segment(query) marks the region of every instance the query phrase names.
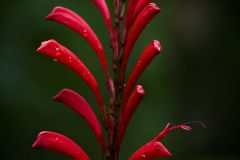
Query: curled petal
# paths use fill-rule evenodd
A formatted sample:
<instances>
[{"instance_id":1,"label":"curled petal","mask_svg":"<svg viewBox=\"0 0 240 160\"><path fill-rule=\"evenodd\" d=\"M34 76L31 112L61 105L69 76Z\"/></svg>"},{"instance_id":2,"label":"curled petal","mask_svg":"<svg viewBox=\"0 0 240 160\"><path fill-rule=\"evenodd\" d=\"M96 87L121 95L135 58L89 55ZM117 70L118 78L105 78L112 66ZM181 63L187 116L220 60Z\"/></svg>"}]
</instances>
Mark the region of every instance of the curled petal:
<instances>
[{"instance_id":1,"label":"curled petal","mask_svg":"<svg viewBox=\"0 0 240 160\"><path fill-rule=\"evenodd\" d=\"M172 155L162 143L158 142L161 140L171 131L178 128L189 131L192 128L188 125L191 123L196 123L201 124L204 128L205 126L202 122L198 121L193 121L191 122L190 122L178 125L171 127L171 123L168 123L161 133L157 135L153 140L148 143L144 145L139 149L131 156L129 160L143 160L141 159L148 160L152 160L156 158L167 158L172 157Z\"/></svg>"},{"instance_id":2,"label":"curled petal","mask_svg":"<svg viewBox=\"0 0 240 160\"><path fill-rule=\"evenodd\" d=\"M34 148L41 148L51 150L65 154L75 160L89 160L89 158L85 152L83 151L81 147L80 147L74 142L70 139L58 133L47 131L43 131L38 135L36 140L32 146Z\"/></svg>"},{"instance_id":3,"label":"curled petal","mask_svg":"<svg viewBox=\"0 0 240 160\"><path fill-rule=\"evenodd\" d=\"M112 30L111 17L108 7L105 0L92 0L92 1L97 7L99 9L104 20L109 32L111 33Z\"/></svg>"},{"instance_id":4,"label":"curled petal","mask_svg":"<svg viewBox=\"0 0 240 160\"><path fill-rule=\"evenodd\" d=\"M159 42L156 40L155 40L149 44L139 58L138 61L130 75L127 81L127 83L123 93L122 104L121 106L124 113L124 109L130 95L133 87L136 83L136 82L143 72L151 62L156 55L161 51L161 47Z\"/></svg>"},{"instance_id":5,"label":"curled petal","mask_svg":"<svg viewBox=\"0 0 240 160\"><path fill-rule=\"evenodd\" d=\"M63 64L74 71L75 72L81 77L90 88L94 94L98 103L100 107L101 112L104 116L104 105L99 89L97 82L95 78L85 65L81 62L81 60L76 57L72 52L65 47L60 44L54 40L50 40L48 41L42 42L41 46L36 51L42 53L51 57L57 61Z\"/></svg>"},{"instance_id":6,"label":"curled petal","mask_svg":"<svg viewBox=\"0 0 240 160\"><path fill-rule=\"evenodd\" d=\"M85 99L77 93L69 89L62 89L57 95L53 97L53 100L60 102L64 104L72 109L81 115L87 122L93 131L95 135L102 150L104 150L104 140L101 127L97 118L94 112Z\"/></svg>"},{"instance_id":7,"label":"curled petal","mask_svg":"<svg viewBox=\"0 0 240 160\"><path fill-rule=\"evenodd\" d=\"M135 8L133 13L132 16L132 20L134 21L143 8L148 4L154 1L155 0L138 0L138 1Z\"/></svg>"},{"instance_id":8,"label":"curled petal","mask_svg":"<svg viewBox=\"0 0 240 160\"><path fill-rule=\"evenodd\" d=\"M154 16L155 15L160 11L160 7L159 9L156 4L152 3L150 3L141 11L131 29L128 36L127 35L126 45L124 49L122 61L121 68L121 79L122 81L124 80L124 76L128 61L130 54L134 46L136 41L141 33ZM120 82L122 83L124 82Z\"/></svg>"},{"instance_id":9,"label":"curled petal","mask_svg":"<svg viewBox=\"0 0 240 160\"><path fill-rule=\"evenodd\" d=\"M132 116L139 105L139 104L145 93L143 87L141 85L137 85L135 89L131 95L126 106L125 112L123 112L122 118L120 122L118 135L117 140L117 146L120 147L126 129L130 120L131 120Z\"/></svg>"},{"instance_id":10,"label":"curled petal","mask_svg":"<svg viewBox=\"0 0 240 160\"><path fill-rule=\"evenodd\" d=\"M52 11L46 18L47 20L51 20L57 22L66 26L70 28L76 32L84 38L90 45L93 48L97 55L100 61L100 62L104 69L104 70L107 77L109 73L106 59L102 45L100 41L92 29L87 23L84 19L74 12L66 8L62 7L55 7Z\"/></svg>"},{"instance_id":11,"label":"curled petal","mask_svg":"<svg viewBox=\"0 0 240 160\"><path fill-rule=\"evenodd\" d=\"M143 146L136 151L129 159L130 160L152 160L158 158L168 158L172 157L172 155L162 143L158 142L149 142L149 143Z\"/></svg>"}]
</instances>

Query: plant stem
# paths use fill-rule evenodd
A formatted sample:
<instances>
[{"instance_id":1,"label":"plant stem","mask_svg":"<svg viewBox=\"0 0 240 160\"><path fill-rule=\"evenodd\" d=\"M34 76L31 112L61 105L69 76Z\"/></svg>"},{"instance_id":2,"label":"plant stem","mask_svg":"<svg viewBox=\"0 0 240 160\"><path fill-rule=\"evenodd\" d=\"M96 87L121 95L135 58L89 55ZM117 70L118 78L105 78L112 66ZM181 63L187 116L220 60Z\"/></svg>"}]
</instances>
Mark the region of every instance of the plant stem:
<instances>
[{"instance_id":1,"label":"plant stem","mask_svg":"<svg viewBox=\"0 0 240 160\"><path fill-rule=\"evenodd\" d=\"M124 47L121 42L122 37L121 39L120 33L122 33L121 28L122 30L122 22L124 14L125 6L125 0L114 0L114 26L111 37L111 44L113 52L113 67L114 75L113 79L114 89L114 93L111 94L110 103L110 112L112 123L112 133L108 133L109 143L107 150L105 154L105 160L119 160L119 149L116 145L116 140L118 132L119 127L120 115L121 115L120 110L122 91L122 87L120 87L120 78L119 80L120 73L121 61L120 52L122 52L122 48Z\"/></svg>"}]
</instances>

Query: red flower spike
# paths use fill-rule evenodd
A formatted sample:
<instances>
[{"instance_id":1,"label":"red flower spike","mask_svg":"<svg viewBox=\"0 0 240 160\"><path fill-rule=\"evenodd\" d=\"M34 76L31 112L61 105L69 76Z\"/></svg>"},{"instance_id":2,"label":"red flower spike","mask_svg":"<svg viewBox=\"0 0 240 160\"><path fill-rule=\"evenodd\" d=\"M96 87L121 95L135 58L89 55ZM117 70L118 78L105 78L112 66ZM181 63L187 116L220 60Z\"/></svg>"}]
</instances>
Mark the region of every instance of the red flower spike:
<instances>
[{"instance_id":1,"label":"red flower spike","mask_svg":"<svg viewBox=\"0 0 240 160\"><path fill-rule=\"evenodd\" d=\"M69 89L62 89L57 95L53 97L53 100L60 102L71 108L73 110L80 114L87 122L91 128L97 138L99 144L103 152L104 148L104 140L102 130L98 120L94 112L85 99L77 93Z\"/></svg>"},{"instance_id":2,"label":"red flower spike","mask_svg":"<svg viewBox=\"0 0 240 160\"><path fill-rule=\"evenodd\" d=\"M156 55L161 51L161 47L159 41L155 40L149 44L139 58L138 61L130 75L127 81L127 83L123 93L122 103L121 106L122 112L124 112L124 109L126 104L128 100L128 98L131 93L132 89L136 82L143 72L151 62Z\"/></svg>"},{"instance_id":3,"label":"red flower spike","mask_svg":"<svg viewBox=\"0 0 240 160\"><path fill-rule=\"evenodd\" d=\"M130 160L152 160L158 158L168 158L172 157L172 155L162 143L158 142L150 142L143 146L134 153L129 159Z\"/></svg>"},{"instance_id":4,"label":"red flower spike","mask_svg":"<svg viewBox=\"0 0 240 160\"><path fill-rule=\"evenodd\" d=\"M160 8L158 8L156 4L152 3L150 3L141 11L136 20L127 37L125 49L124 49L122 62L121 67L121 79L122 81L124 80L124 76L128 61L130 54L134 46L136 41L141 33L147 25L158 12L160 12ZM120 82L122 83L124 82Z\"/></svg>"},{"instance_id":5,"label":"red flower spike","mask_svg":"<svg viewBox=\"0 0 240 160\"><path fill-rule=\"evenodd\" d=\"M132 116L139 105L139 104L145 93L143 87L141 85L137 85L135 89L131 95L126 106L125 112L121 114L123 114L122 118L120 122L118 135L117 140L117 146L120 147L126 129L130 120L131 120Z\"/></svg>"},{"instance_id":6,"label":"red flower spike","mask_svg":"<svg viewBox=\"0 0 240 160\"><path fill-rule=\"evenodd\" d=\"M82 149L81 147L80 147L74 142L70 139L58 133L47 131L42 131L38 136L32 147L37 149L38 148L42 148L55 151L58 152L68 155L70 157L75 160L90 160L90 159L87 155Z\"/></svg>"},{"instance_id":7,"label":"red flower spike","mask_svg":"<svg viewBox=\"0 0 240 160\"><path fill-rule=\"evenodd\" d=\"M70 28L76 32L84 38L90 45L94 50L99 58L100 62L104 69L106 76L108 77L109 74L108 67L106 59L102 45L100 41L93 30L92 29L87 23L84 19L74 12L66 8L62 7L55 7L52 11L46 18L47 20L51 20L57 22L66 26Z\"/></svg>"},{"instance_id":8,"label":"red flower spike","mask_svg":"<svg viewBox=\"0 0 240 160\"><path fill-rule=\"evenodd\" d=\"M132 15L132 20L134 21L143 8L148 4L154 1L155 0L139 0L136 6Z\"/></svg>"},{"instance_id":9,"label":"red flower spike","mask_svg":"<svg viewBox=\"0 0 240 160\"><path fill-rule=\"evenodd\" d=\"M100 107L101 112L105 119L105 112L104 105L99 89L97 82L95 78L85 65L81 62L81 60L76 57L72 52L65 47L60 44L54 40L50 40L48 41L42 42L41 46L36 51L51 57L57 61L63 64L74 71L75 72L81 77L90 88L94 94L98 103Z\"/></svg>"},{"instance_id":10,"label":"red flower spike","mask_svg":"<svg viewBox=\"0 0 240 160\"><path fill-rule=\"evenodd\" d=\"M107 5L105 0L92 0L92 1L97 7L99 9L104 20L109 32L111 33L112 31L111 16Z\"/></svg>"}]
</instances>

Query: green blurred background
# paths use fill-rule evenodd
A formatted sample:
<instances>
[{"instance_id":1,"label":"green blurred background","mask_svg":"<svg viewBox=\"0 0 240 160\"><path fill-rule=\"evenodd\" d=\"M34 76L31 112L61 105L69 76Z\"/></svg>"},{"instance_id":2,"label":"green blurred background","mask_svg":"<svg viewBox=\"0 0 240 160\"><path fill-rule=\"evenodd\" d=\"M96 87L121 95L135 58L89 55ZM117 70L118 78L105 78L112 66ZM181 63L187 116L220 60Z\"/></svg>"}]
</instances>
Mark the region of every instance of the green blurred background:
<instances>
[{"instance_id":1,"label":"green blurred background","mask_svg":"<svg viewBox=\"0 0 240 160\"><path fill-rule=\"evenodd\" d=\"M135 150L158 134L169 121L177 124L194 120L202 120L207 126L206 130L195 124L191 132L177 130L168 135L163 142L174 155L174 160L235 160L240 157L239 148L239 126L238 122L239 92L239 35L238 14L239 6L234 1L204 0L160 0L156 2L163 10L150 24L143 32L136 45L128 66L128 74L142 51L151 40L156 39L160 40L164 51L154 61L148 68L138 83L144 86L146 94L130 124L125 137L121 153L121 159L127 159ZM42 150L33 150L31 146L39 132L43 130L48 130L62 133L74 140L88 153L91 158L96 160L101 158L95 137L83 119L63 105L50 100L61 88L69 88L78 91L91 105L99 117L99 109L92 94L80 78L67 68L40 54L32 54L42 41L54 38L78 55L94 74L99 83L105 102L107 102L108 93L105 87L104 75L97 58L93 51L85 41L71 30L58 24L45 21L44 18L54 6L60 5L71 9L80 14L96 32L103 44L109 63L111 59L111 55L106 28L96 7L88 0L10 0L1 2L0 9L0 72L1 76L0 81L1 96L0 105L0 123L1 127L0 138L1 159L15 160L17 159L28 160L32 159L37 160L46 159L51 160L68 159L68 157L53 152ZM112 0L107 0L108 4L112 9Z\"/></svg>"}]
</instances>

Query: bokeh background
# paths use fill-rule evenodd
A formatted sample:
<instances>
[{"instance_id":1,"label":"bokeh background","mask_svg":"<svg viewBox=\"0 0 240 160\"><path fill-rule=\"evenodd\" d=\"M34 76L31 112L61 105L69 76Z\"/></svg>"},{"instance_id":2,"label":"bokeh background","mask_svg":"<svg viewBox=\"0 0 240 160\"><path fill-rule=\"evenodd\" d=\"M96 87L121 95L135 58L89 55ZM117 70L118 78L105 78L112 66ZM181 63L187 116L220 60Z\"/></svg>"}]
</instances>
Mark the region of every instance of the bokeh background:
<instances>
[{"instance_id":1,"label":"bokeh background","mask_svg":"<svg viewBox=\"0 0 240 160\"><path fill-rule=\"evenodd\" d=\"M239 87L239 57L239 19L238 15L239 5L233 1L207 0L160 0L156 2L164 10L158 15L154 19L144 31L136 44L128 66L128 75L142 51L153 38L161 41L163 51L148 68L138 83L144 86L146 94L130 124L125 137L121 153L121 160L127 159L135 150L158 134L169 121L177 124L194 120L200 120L206 124L206 129L194 124L192 132L177 130L169 134L163 141L165 145L174 155L174 160L235 160L240 158L239 145ZM68 28L52 22L48 22L43 19L55 5L64 6L73 10L84 17L97 34L102 42L109 62L111 61L111 52L106 29L102 19L96 7L88 0L10 0L1 2L0 9L0 98L0 143L1 159L14 160L18 159L25 160L35 159L64 160L69 158L54 152L42 150L33 150L31 146L39 132L43 130L48 130L62 133L74 140L87 152L92 159L102 159L94 136L84 120L71 110L61 104L52 101L51 99L61 88L69 88L78 91L91 105L99 117L99 109L92 94L80 78L62 65L41 54L33 54L35 49L39 46L41 41L53 38L69 48L87 65L97 78L106 104L108 93L105 87L104 75L97 58L93 51L84 40ZM107 0L108 4L112 9L112 0Z\"/></svg>"}]
</instances>

